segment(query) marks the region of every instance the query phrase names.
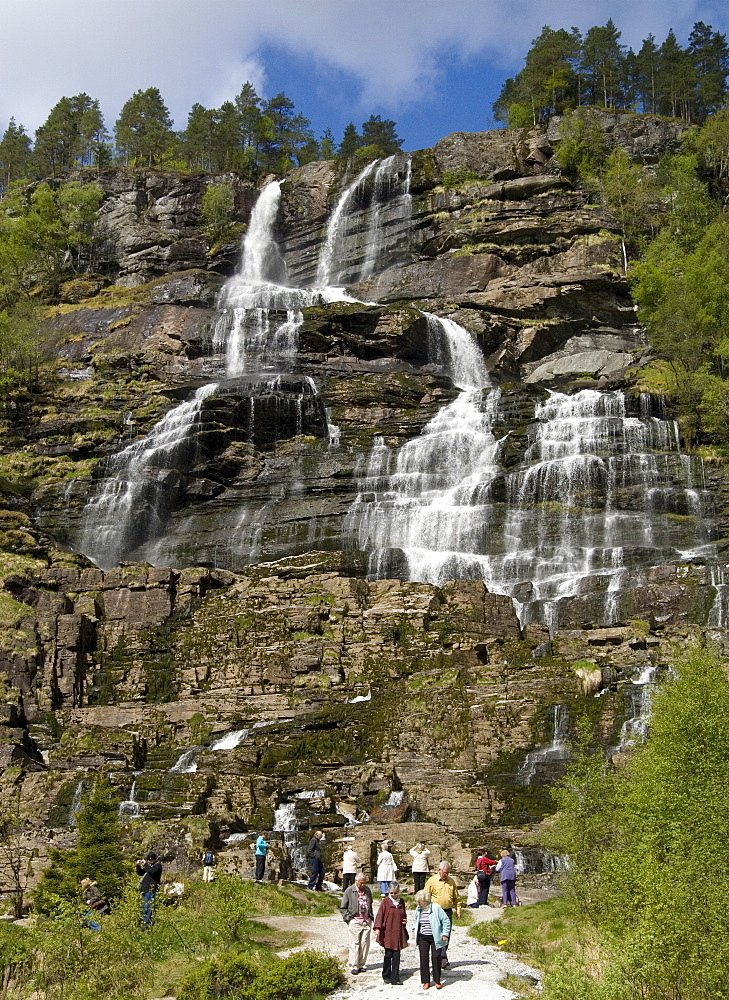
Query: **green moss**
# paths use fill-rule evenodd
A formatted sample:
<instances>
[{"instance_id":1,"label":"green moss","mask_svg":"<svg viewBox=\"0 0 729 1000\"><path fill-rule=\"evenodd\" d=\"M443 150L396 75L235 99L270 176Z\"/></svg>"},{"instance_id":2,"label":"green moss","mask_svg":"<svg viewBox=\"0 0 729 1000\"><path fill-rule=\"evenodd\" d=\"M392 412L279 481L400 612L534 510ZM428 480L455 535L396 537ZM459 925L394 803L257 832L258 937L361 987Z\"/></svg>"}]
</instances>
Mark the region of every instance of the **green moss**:
<instances>
[{"instance_id":1,"label":"green moss","mask_svg":"<svg viewBox=\"0 0 729 1000\"><path fill-rule=\"evenodd\" d=\"M6 593L0 592L0 627L9 627L18 625L21 620L29 614L29 608L25 605L15 600Z\"/></svg>"}]
</instances>

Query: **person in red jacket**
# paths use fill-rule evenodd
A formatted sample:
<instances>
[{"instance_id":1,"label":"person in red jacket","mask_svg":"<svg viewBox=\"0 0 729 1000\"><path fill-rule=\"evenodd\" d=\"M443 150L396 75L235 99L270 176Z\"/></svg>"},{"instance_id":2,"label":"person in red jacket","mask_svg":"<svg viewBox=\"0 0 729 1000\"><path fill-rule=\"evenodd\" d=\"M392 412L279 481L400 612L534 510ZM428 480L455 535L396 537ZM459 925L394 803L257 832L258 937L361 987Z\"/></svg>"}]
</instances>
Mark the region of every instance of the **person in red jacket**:
<instances>
[{"instance_id":1,"label":"person in red jacket","mask_svg":"<svg viewBox=\"0 0 729 1000\"><path fill-rule=\"evenodd\" d=\"M385 983L393 985L402 985L399 977L400 969L400 951L407 946L409 936L406 928L407 918L405 904L400 898L400 887L397 881L389 882L388 894L381 901L374 924L375 937L378 944L385 949L382 976Z\"/></svg>"},{"instance_id":2,"label":"person in red jacket","mask_svg":"<svg viewBox=\"0 0 729 1000\"><path fill-rule=\"evenodd\" d=\"M476 861L476 873L479 883L478 906L488 906L488 897L493 869L497 863L497 859L491 859L487 848L483 848Z\"/></svg>"}]
</instances>

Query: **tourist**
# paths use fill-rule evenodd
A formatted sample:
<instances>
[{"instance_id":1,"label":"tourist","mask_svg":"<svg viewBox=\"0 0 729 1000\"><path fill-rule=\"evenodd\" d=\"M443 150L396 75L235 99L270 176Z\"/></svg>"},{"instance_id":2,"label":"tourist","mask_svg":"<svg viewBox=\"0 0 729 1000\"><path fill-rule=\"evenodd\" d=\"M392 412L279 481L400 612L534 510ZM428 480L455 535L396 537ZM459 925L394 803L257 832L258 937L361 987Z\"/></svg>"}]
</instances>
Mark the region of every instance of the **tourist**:
<instances>
[{"instance_id":1,"label":"tourist","mask_svg":"<svg viewBox=\"0 0 729 1000\"><path fill-rule=\"evenodd\" d=\"M480 906L488 906L488 895L491 883L492 872L497 863L496 859L491 859L487 848L483 848L476 862L476 873L479 883L480 889L478 902Z\"/></svg>"},{"instance_id":2,"label":"tourist","mask_svg":"<svg viewBox=\"0 0 729 1000\"><path fill-rule=\"evenodd\" d=\"M97 882L88 878L83 878L80 883L82 890L83 898L85 905L99 913L107 914L111 911L108 902L99 889Z\"/></svg>"},{"instance_id":3,"label":"tourist","mask_svg":"<svg viewBox=\"0 0 729 1000\"><path fill-rule=\"evenodd\" d=\"M473 878L469 883L467 889L467 906L474 908L479 908L479 890L480 888L478 878L475 874Z\"/></svg>"},{"instance_id":4,"label":"tourist","mask_svg":"<svg viewBox=\"0 0 729 1000\"><path fill-rule=\"evenodd\" d=\"M506 907L510 907L517 904L517 900L515 888L516 878L515 862L508 850L504 849L500 851L500 859L496 865L496 870L499 874L502 894L502 906Z\"/></svg>"},{"instance_id":5,"label":"tourist","mask_svg":"<svg viewBox=\"0 0 729 1000\"><path fill-rule=\"evenodd\" d=\"M393 985L402 985L399 975L400 971L400 951L408 944L407 919L405 904L400 897L400 882L392 881L389 885L387 895L382 899L374 924L376 942L384 949L382 976L384 982Z\"/></svg>"},{"instance_id":6,"label":"tourist","mask_svg":"<svg viewBox=\"0 0 729 1000\"><path fill-rule=\"evenodd\" d=\"M206 850L201 859L203 867L202 874L202 878L203 882L212 882L215 876L214 875L215 857L212 851Z\"/></svg>"},{"instance_id":7,"label":"tourist","mask_svg":"<svg viewBox=\"0 0 729 1000\"><path fill-rule=\"evenodd\" d=\"M101 925L96 917L100 914L108 914L110 910L109 904L99 889L96 882L88 878L83 878L80 883L84 902L89 909L84 915L83 922L86 927L92 931L97 932L101 930Z\"/></svg>"},{"instance_id":8,"label":"tourist","mask_svg":"<svg viewBox=\"0 0 729 1000\"><path fill-rule=\"evenodd\" d=\"M142 904L142 923L147 927L151 925L153 918L154 899L160 884L162 873L162 864L158 860L155 852L149 852L144 859L138 859L136 863L136 871L140 878L138 889L141 894Z\"/></svg>"},{"instance_id":9,"label":"tourist","mask_svg":"<svg viewBox=\"0 0 729 1000\"><path fill-rule=\"evenodd\" d=\"M434 874L427 880L425 888L429 893L433 901L437 903L445 912L451 925L453 918L453 910L456 909L456 917L460 917L461 913L460 900L457 885L454 879L450 874L450 866L448 862L442 861L439 865L438 874ZM441 963L443 968L448 968L447 944L442 946L441 955Z\"/></svg>"},{"instance_id":10,"label":"tourist","mask_svg":"<svg viewBox=\"0 0 729 1000\"><path fill-rule=\"evenodd\" d=\"M364 970L370 944L370 938L373 919L372 894L366 883L366 876L362 873L358 873L354 883L345 890L341 901L340 908L344 921L348 924L349 940L349 962L351 974L358 974Z\"/></svg>"},{"instance_id":11,"label":"tourist","mask_svg":"<svg viewBox=\"0 0 729 1000\"><path fill-rule=\"evenodd\" d=\"M442 953L446 950L451 930L451 920L441 906L432 900L430 893L426 890L422 890L415 894L416 908L413 921L413 931L419 951L421 984L424 991L430 987L431 971L436 989L442 989L441 979Z\"/></svg>"},{"instance_id":12,"label":"tourist","mask_svg":"<svg viewBox=\"0 0 729 1000\"><path fill-rule=\"evenodd\" d=\"M413 858L412 869L414 884L414 891L417 892L423 889L429 872L429 864L428 859L430 855L430 851L426 848L422 842L418 842L409 852Z\"/></svg>"},{"instance_id":13,"label":"tourist","mask_svg":"<svg viewBox=\"0 0 729 1000\"><path fill-rule=\"evenodd\" d=\"M380 883L381 893L383 897L387 894L389 883L395 880L397 871L397 867L392 854L389 849L391 843L387 840L383 840L381 844L381 849L377 858L377 872L376 879Z\"/></svg>"},{"instance_id":14,"label":"tourist","mask_svg":"<svg viewBox=\"0 0 729 1000\"><path fill-rule=\"evenodd\" d=\"M268 845L264 833L260 832L255 843L255 881L260 882L264 879L267 853L268 849Z\"/></svg>"},{"instance_id":15,"label":"tourist","mask_svg":"<svg viewBox=\"0 0 729 1000\"><path fill-rule=\"evenodd\" d=\"M361 859L351 846L344 850L342 861L342 887L344 891L354 883L356 874L361 865Z\"/></svg>"},{"instance_id":16,"label":"tourist","mask_svg":"<svg viewBox=\"0 0 729 1000\"><path fill-rule=\"evenodd\" d=\"M310 876L307 887L309 890L323 891L324 869L323 859L321 845L324 835L321 830L317 830L309 841L307 852L310 869Z\"/></svg>"}]
</instances>

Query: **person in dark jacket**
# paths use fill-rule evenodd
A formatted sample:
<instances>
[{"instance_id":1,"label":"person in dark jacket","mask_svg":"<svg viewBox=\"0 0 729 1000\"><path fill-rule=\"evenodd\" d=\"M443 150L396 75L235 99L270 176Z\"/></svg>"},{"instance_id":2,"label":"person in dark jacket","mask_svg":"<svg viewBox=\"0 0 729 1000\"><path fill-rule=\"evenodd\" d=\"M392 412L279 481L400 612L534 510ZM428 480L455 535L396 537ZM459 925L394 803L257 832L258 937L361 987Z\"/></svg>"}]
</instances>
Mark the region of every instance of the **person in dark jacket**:
<instances>
[{"instance_id":1,"label":"person in dark jacket","mask_svg":"<svg viewBox=\"0 0 729 1000\"><path fill-rule=\"evenodd\" d=\"M317 830L312 837L308 845L307 852L310 869L310 876L307 888L311 890L322 891L323 887L324 873L324 866L321 845L324 835L321 830Z\"/></svg>"},{"instance_id":2,"label":"person in dark jacket","mask_svg":"<svg viewBox=\"0 0 729 1000\"><path fill-rule=\"evenodd\" d=\"M402 985L399 977L400 969L400 954L402 949L407 946L409 936L406 928L407 918L404 901L400 897L400 882L392 881L389 885L388 893L382 900L374 923L375 937L378 944L384 948L384 955L382 975L384 982L393 985Z\"/></svg>"},{"instance_id":3,"label":"person in dark jacket","mask_svg":"<svg viewBox=\"0 0 729 1000\"><path fill-rule=\"evenodd\" d=\"M142 921L145 926L152 925L154 900L161 881L162 865L155 852L149 852L144 859L138 859L136 863L136 871L140 878L138 888L141 894L142 902Z\"/></svg>"}]
</instances>

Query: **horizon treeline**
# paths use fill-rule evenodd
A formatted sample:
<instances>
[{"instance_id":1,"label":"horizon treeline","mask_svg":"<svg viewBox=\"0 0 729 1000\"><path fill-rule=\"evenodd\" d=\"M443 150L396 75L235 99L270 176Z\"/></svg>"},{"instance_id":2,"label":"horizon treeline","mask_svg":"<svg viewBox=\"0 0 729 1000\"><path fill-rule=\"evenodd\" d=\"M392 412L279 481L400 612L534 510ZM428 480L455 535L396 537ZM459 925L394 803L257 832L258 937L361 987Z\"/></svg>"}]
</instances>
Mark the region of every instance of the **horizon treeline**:
<instances>
[{"instance_id":1,"label":"horizon treeline","mask_svg":"<svg viewBox=\"0 0 729 1000\"><path fill-rule=\"evenodd\" d=\"M586 105L670 116L701 124L724 104L727 94L726 78L729 71L729 49L725 36L701 21L695 23L685 48L681 47L672 28L660 46L650 33L637 52L620 44L621 33L610 18L605 25L591 27L583 36L577 28L555 30L545 25L527 53L524 66L514 78L507 79L498 98L492 107L495 118L511 127L526 127L546 122L549 117Z\"/></svg>"},{"instance_id":2,"label":"horizon treeline","mask_svg":"<svg viewBox=\"0 0 729 1000\"><path fill-rule=\"evenodd\" d=\"M98 101L84 93L60 99L36 131L34 143L21 125L12 117L0 141L0 192L16 180L58 177L77 167L93 165L100 169L114 165L220 172L234 170L253 180L265 172L283 173L317 159L371 159L401 150L395 122L374 114L357 129L354 123L347 125L339 145L328 128L317 141L309 119L295 109L295 105L282 91L268 100L262 100L248 81L235 98L212 110L196 102L190 110L185 130L174 131L172 118L158 88L137 91L123 106L110 136Z\"/></svg>"}]
</instances>

